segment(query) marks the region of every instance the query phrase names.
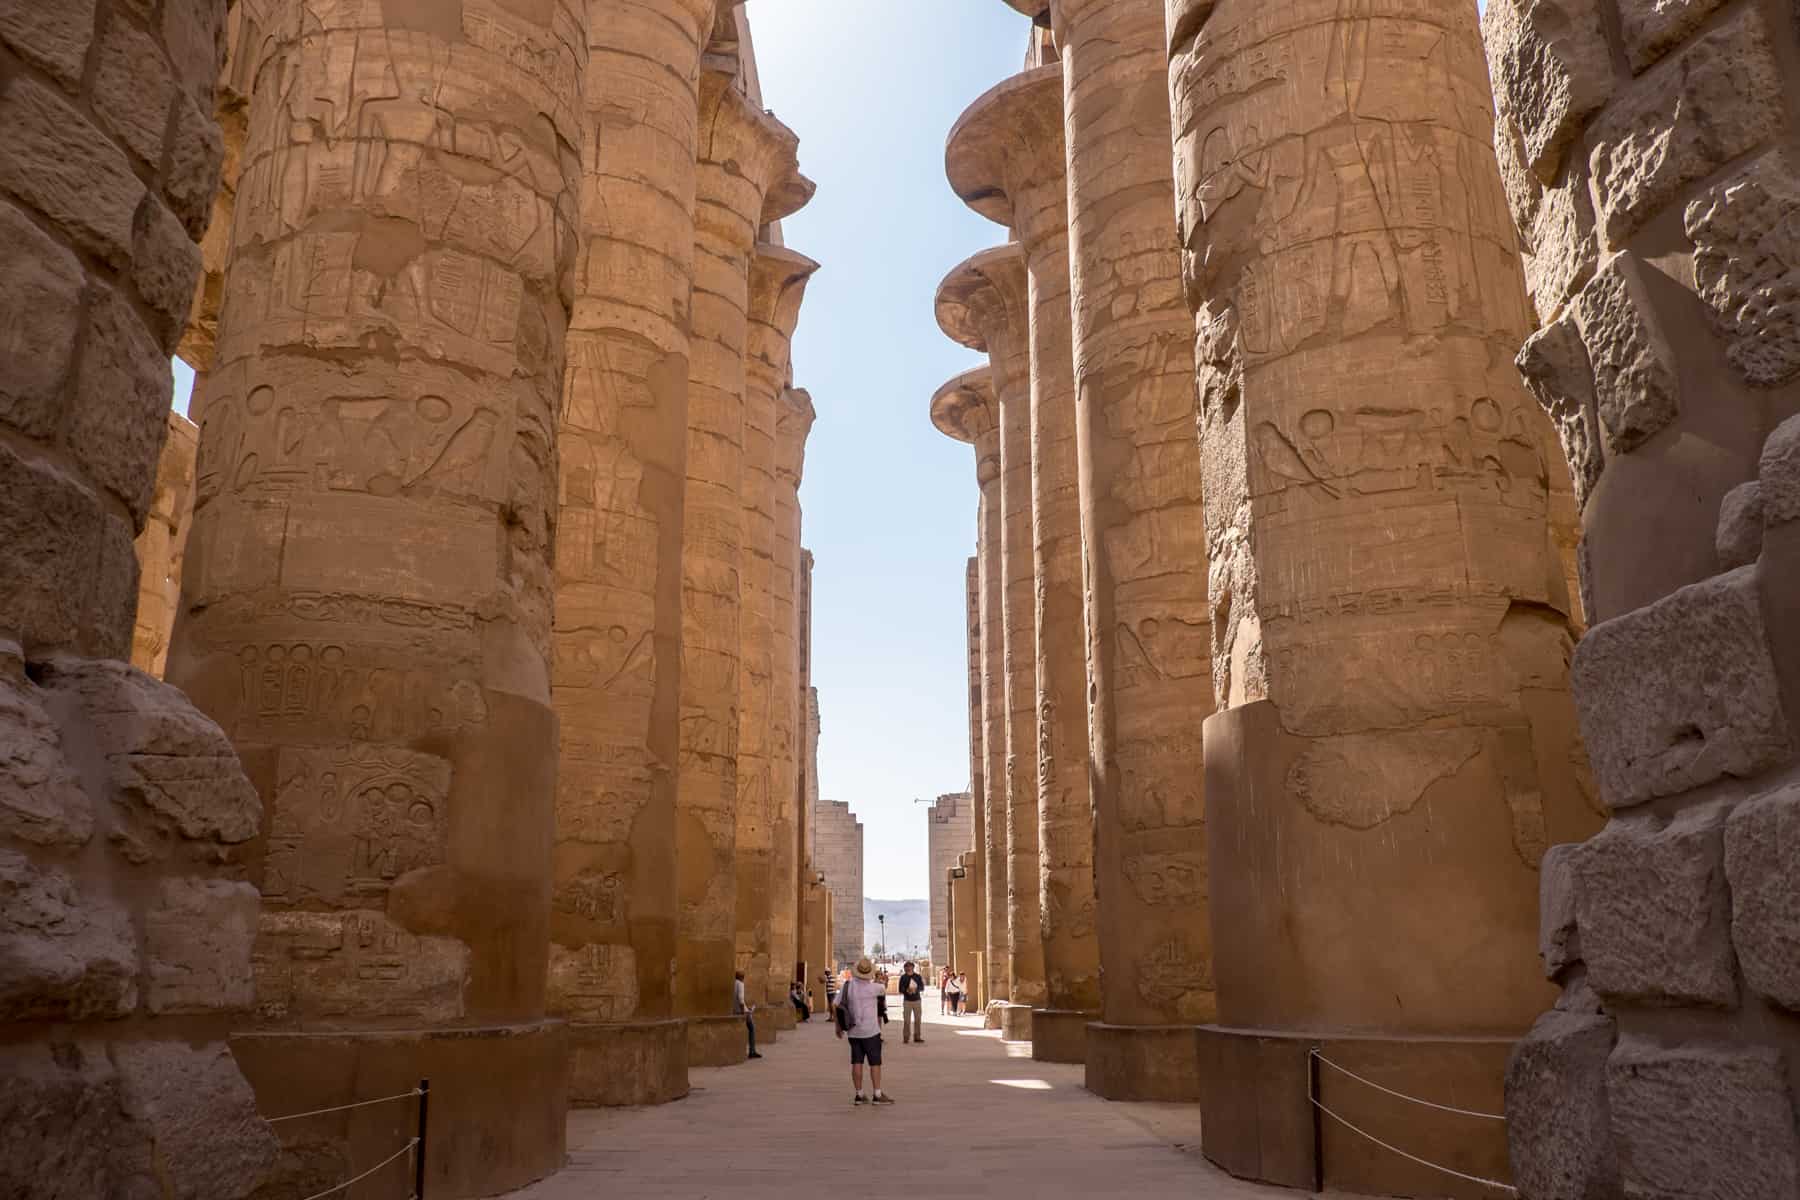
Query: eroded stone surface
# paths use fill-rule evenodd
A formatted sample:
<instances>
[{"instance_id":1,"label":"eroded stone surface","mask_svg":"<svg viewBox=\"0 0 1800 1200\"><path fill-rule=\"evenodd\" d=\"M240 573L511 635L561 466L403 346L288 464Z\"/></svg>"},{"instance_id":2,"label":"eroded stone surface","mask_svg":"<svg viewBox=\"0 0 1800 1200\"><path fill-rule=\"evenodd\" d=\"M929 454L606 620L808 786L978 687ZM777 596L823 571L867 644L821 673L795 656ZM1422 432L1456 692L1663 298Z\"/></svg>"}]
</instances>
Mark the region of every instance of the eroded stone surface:
<instances>
[{"instance_id":1,"label":"eroded stone surface","mask_svg":"<svg viewBox=\"0 0 1800 1200\"><path fill-rule=\"evenodd\" d=\"M1605 801L1616 809L1679 793L1726 776L1747 777L1788 760L1793 749L1752 568L1741 568L1680 590L1658 603L1595 626L1577 648L1572 669L1583 734Z\"/></svg>"},{"instance_id":2,"label":"eroded stone surface","mask_svg":"<svg viewBox=\"0 0 1800 1200\"><path fill-rule=\"evenodd\" d=\"M1607 1097L1625 1193L1632 1200L1685 1200L1697 1196L1773 1197L1791 1195L1800 1184L1800 1151L1783 1055L1769 1047L1744 1048L1700 1042L1667 1047L1643 1036L1622 1037L1607 1064Z\"/></svg>"},{"instance_id":3,"label":"eroded stone surface","mask_svg":"<svg viewBox=\"0 0 1800 1200\"><path fill-rule=\"evenodd\" d=\"M1591 367L1598 418L1610 452L1629 452L1666 427L1677 416L1680 401L1673 354L1645 298L1640 265L1628 254L1611 259L1575 300L1574 310Z\"/></svg>"},{"instance_id":4,"label":"eroded stone surface","mask_svg":"<svg viewBox=\"0 0 1800 1200\"><path fill-rule=\"evenodd\" d=\"M1694 262L1699 294L1711 307L1720 329L1728 339L1727 356L1751 383L1768 387L1793 380L1800 372L1800 179L1787 155L1773 153L1758 160L1742 174L1710 190L1687 205L1684 217L1686 232L1695 245Z\"/></svg>"},{"instance_id":5,"label":"eroded stone surface","mask_svg":"<svg viewBox=\"0 0 1800 1200\"><path fill-rule=\"evenodd\" d=\"M1542 1015L1515 1049L1507 1068L1506 1087L1512 1178L1521 1195L1566 1200L1614 1200L1618 1195L1617 1170L1606 1090L1608 1060L1617 1036L1614 1022L1608 1017L1553 1011Z\"/></svg>"},{"instance_id":6,"label":"eroded stone surface","mask_svg":"<svg viewBox=\"0 0 1800 1200\"><path fill-rule=\"evenodd\" d=\"M1731 938L1748 987L1792 1011L1800 1011L1800 849L1800 791L1790 786L1744 803L1732 814L1725 831L1725 868L1730 887L1732 911Z\"/></svg>"},{"instance_id":7,"label":"eroded stone surface","mask_svg":"<svg viewBox=\"0 0 1800 1200\"><path fill-rule=\"evenodd\" d=\"M1715 807L1688 812L1663 827L1648 817L1627 822L1615 820L1575 853L1576 903L1587 981L1604 1000L1659 1006L1690 1004L1716 1008L1731 1008L1739 1000L1729 935L1730 907L1723 856L1724 813Z\"/></svg>"},{"instance_id":8,"label":"eroded stone surface","mask_svg":"<svg viewBox=\"0 0 1800 1200\"><path fill-rule=\"evenodd\" d=\"M129 914L118 902L95 888L83 888L71 872L58 867L40 868L24 855L0 847L0 957L0 1017L10 1021L35 1020L78 1021L128 1016L136 1008L139 959Z\"/></svg>"}]
</instances>

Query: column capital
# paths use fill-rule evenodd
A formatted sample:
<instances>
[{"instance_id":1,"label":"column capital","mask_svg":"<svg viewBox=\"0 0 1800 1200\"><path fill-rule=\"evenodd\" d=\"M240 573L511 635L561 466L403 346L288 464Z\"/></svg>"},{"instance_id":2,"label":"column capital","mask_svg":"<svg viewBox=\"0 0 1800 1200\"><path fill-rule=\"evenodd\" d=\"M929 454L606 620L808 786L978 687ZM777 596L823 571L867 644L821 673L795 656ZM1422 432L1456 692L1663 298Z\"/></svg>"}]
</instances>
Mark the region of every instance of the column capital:
<instances>
[{"instance_id":1,"label":"column capital","mask_svg":"<svg viewBox=\"0 0 1800 1200\"><path fill-rule=\"evenodd\" d=\"M936 317L941 330L952 340L971 349L992 354L995 343L1011 333L1021 350L1030 313L1029 284L1023 249L1019 243L1012 242L977 253L953 268L940 284L935 301Z\"/></svg>"},{"instance_id":2,"label":"column capital","mask_svg":"<svg viewBox=\"0 0 1800 1200\"><path fill-rule=\"evenodd\" d=\"M775 477L797 490L803 478L806 442L816 419L816 412L809 392L803 389L785 388L777 395L775 438Z\"/></svg>"},{"instance_id":3,"label":"column capital","mask_svg":"<svg viewBox=\"0 0 1800 1200\"><path fill-rule=\"evenodd\" d=\"M703 167L717 168L717 177L709 181L703 168L701 175L701 197L723 203L757 229L793 214L809 202L817 186L800 172L798 164L799 137L787 126L736 89L734 77L721 71L703 70L700 82L698 159Z\"/></svg>"},{"instance_id":4,"label":"column capital","mask_svg":"<svg viewBox=\"0 0 1800 1200\"><path fill-rule=\"evenodd\" d=\"M999 84L970 104L950 132L946 146L946 173L953 191L972 209L991 220L1016 230L1027 246L1066 227L1066 165L1062 63L1055 62L1020 73Z\"/></svg>"},{"instance_id":5,"label":"column capital","mask_svg":"<svg viewBox=\"0 0 1800 1200\"><path fill-rule=\"evenodd\" d=\"M974 446L977 460L977 480L983 487L998 480L1000 475L999 444L999 400L992 367L979 367L952 378L939 388L932 398L930 411L933 425L947 437Z\"/></svg>"},{"instance_id":6,"label":"column capital","mask_svg":"<svg viewBox=\"0 0 1800 1200\"><path fill-rule=\"evenodd\" d=\"M785 384L790 365L791 340L797 326L807 282L821 264L783 246L763 242L757 244L751 260L749 286L747 371L771 394Z\"/></svg>"}]
</instances>

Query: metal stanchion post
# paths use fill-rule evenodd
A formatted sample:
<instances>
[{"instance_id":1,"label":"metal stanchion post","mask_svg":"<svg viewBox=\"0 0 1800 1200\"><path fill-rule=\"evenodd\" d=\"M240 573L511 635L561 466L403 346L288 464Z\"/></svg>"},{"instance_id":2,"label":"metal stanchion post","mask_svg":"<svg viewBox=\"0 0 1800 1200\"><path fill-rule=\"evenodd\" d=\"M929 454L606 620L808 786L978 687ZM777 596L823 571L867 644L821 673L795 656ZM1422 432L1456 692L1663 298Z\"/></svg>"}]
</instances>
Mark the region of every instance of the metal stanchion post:
<instances>
[{"instance_id":1,"label":"metal stanchion post","mask_svg":"<svg viewBox=\"0 0 1800 1200\"><path fill-rule=\"evenodd\" d=\"M1308 1053L1309 1094L1313 1132L1315 1182L1314 1192L1324 1191L1324 1153L1323 1120L1320 1063L1318 1049L1315 1045Z\"/></svg>"},{"instance_id":2,"label":"metal stanchion post","mask_svg":"<svg viewBox=\"0 0 1800 1200\"><path fill-rule=\"evenodd\" d=\"M415 1200L425 1200L425 1174L429 1096L430 1085L428 1079L421 1079L418 1086L414 1192Z\"/></svg>"}]
</instances>

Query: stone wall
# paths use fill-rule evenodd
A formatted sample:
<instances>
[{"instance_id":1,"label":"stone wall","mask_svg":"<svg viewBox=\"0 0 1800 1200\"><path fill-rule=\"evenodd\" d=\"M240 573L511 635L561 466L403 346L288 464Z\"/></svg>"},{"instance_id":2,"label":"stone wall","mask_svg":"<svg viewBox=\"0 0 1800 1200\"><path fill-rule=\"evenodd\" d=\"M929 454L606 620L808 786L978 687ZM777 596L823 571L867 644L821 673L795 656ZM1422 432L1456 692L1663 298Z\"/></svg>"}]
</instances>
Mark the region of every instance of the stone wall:
<instances>
[{"instance_id":1,"label":"stone wall","mask_svg":"<svg viewBox=\"0 0 1800 1200\"><path fill-rule=\"evenodd\" d=\"M1561 433L1582 507L1581 582L1592 630L1576 650L1572 684L1609 825L1588 843L1553 849L1543 865L1541 956L1562 996L1515 1052L1507 1082L1513 1167L1523 1197L1792 1197L1800 1183L1793 1077L1800 1064L1800 896L1793 845L1800 822L1800 725L1800 238L1799 43L1792 6L1743 0L1490 0L1484 26L1500 117L1496 138L1541 326L1519 355L1519 369Z\"/></svg>"},{"instance_id":2,"label":"stone wall","mask_svg":"<svg viewBox=\"0 0 1800 1200\"><path fill-rule=\"evenodd\" d=\"M0 1055L0 1195L38 1200L169 1195L169 1179L191 1200L240 1200L271 1165L276 1146L223 1039L251 1003L257 894L246 878L244 847L257 833L263 806L222 732L176 691L128 665L140 579L132 544L151 518L172 390L170 359L187 321L220 167L221 141L211 101L224 50L221 0L165 0L160 4L0 1L0 364L0 1025L7 1033Z\"/></svg>"},{"instance_id":3,"label":"stone wall","mask_svg":"<svg viewBox=\"0 0 1800 1200\"><path fill-rule=\"evenodd\" d=\"M970 850L974 836L974 801L971 793L941 795L928 811L928 866L931 960L936 966L950 963L951 919L947 881L949 872L961 864L961 856Z\"/></svg>"},{"instance_id":4,"label":"stone wall","mask_svg":"<svg viewBox=\"0 0 1800 1200\"><path fill-rule=\"evenodd\" d=\"M832 954L840 966L852 964L867 951L863 911L864 890L863 885L864 855L863 828L846 801L823 801L816 807L817 837L814 863L831 894L833 918Z\"/></svg>"}]
</instances>

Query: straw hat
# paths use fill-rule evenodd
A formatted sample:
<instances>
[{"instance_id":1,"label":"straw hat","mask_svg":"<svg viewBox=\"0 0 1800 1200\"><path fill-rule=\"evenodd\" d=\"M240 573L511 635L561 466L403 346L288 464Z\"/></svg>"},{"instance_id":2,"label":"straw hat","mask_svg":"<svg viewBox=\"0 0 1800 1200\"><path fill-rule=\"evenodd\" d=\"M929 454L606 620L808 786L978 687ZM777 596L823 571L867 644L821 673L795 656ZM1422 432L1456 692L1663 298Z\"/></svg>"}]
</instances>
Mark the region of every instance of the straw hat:
<instances>
[{"instance_id":1,"label":"straw hat","mask_svg":"<svg viewBox=\"0 0 1800 1200\"><path fill-rule=\"evenodd\" d=\"M874 966L871 960L866 956L859 959L853 970L855 977L865 981L873 980L876 974Z\"/></svg>"}]
</instances>

